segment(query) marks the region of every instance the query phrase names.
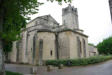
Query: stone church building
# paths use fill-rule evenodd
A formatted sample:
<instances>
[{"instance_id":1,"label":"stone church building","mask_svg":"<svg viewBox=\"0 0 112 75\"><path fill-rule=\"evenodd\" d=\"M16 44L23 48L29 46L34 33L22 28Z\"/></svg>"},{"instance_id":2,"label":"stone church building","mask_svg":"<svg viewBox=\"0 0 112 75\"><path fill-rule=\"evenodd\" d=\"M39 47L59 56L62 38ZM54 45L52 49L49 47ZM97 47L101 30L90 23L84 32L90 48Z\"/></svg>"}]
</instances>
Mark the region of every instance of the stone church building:
<instances>
[{"instance_id":1,"label":"stone church building","mask_svg":"<svg viewBox=\"0 0 112 75\"><path fill-rule=\"evenodd\" d=\"M16 40L13 44L13 48L12 52L9 53L9 58L11 62L25 63L37 65L36 64L42 65L44 60L50 60L67 59L73 59L78 58L89 57L88 42L88 36L83 33L83 32L84 31L79 29L78 16L77 8L72 7L74 6L69 5L68 7L62 9L62 25L58 25L60 24L50 15L41 16L34 19L28 23L26 27L21 34L21 40L17 41Z\"/></svg>"}]
</instances>

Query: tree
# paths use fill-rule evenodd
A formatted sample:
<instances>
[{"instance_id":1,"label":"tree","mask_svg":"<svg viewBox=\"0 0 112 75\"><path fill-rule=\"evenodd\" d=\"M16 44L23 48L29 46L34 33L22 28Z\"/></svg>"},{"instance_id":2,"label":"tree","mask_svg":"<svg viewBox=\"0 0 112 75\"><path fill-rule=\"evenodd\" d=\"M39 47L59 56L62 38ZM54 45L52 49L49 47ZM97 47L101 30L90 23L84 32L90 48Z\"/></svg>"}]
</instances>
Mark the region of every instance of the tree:
<instances>
[{"instance_id":1,"label":"tree","mask_svg":"<svg viewBox=\"0 0 112 75\"><path fill-rule=\"evenodd\" d=\"M10 50L6 48L3 48L6 46L11 47L7 45L11 44L11 42L19 39L20 38L19 34L21 33L22 28L25 28L26 26L26 22L29 18L28 15L37 13L38 9L38 6L42 4L43 3L38 2L38 0L0 0L0 75L4 75L4 67L3 62L4 64L3 60L4 62L3 57L3 49L5 49L5 51ZM58 1L60 3L63 1L67 2L71 2L71 0L47 0L50 1Z\"/></svg>"},{"instance_id":2,"label":"tree","mask_svg":"<svg viewBox=\"0 0 112 75\"><path fill-rule=\"evenodd\" d=\"M100 54L104 54L109 55L107 54L112 54L112 37L108 37L110 38L105 39L97 45L98 50Z\"/></svg>"}]
</instances>

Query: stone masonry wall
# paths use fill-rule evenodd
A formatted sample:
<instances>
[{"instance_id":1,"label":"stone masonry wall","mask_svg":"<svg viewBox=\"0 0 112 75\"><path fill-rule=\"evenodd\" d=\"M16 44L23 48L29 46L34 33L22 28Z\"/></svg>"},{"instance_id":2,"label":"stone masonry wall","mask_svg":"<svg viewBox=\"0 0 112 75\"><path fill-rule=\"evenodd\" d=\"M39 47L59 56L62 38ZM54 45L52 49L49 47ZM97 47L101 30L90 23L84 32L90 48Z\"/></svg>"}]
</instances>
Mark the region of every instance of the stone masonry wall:
<instances>
[{"instance_id":1,"label":"stone masonry wall","mask_svg":"<svg viewBox=\"0 0 112 75\"><path fill-rule=\"evenodd\" d=\"M38 52L39 51L39 47L41 47L39 46L39 42L40 40L43 40L43 48L42 48L42 52L43 54L42 54L42 58L43 60L51 60L51 59L56 59L56 52L55 52L55 33L51 33L51 32L37 32L37 39L36 42L37 44L36 45L37 45L37 48L36 48L37 50L36 50ZM52 53L51 52L52 52ZM51 55L52 54L52 55Z\"/></svg>"},{"instance_id":2,"label":"stone masonry wall","mask_svg":"<svg viewBox=\"0 0 112 75\"><path fill-rule=\"evenodd\" d=\"M63 32L61 33L58 34L58 39L59 49L58 47L59 51L59 59L69 59L70 57L70 50L69 52L70 48L70 43L69 36L69 32Z\"/></svg>"},{"instance_id":3,"label":"stone masonry wall","mask_svg":"<svg viewBox=\"0 0 112 75\"><path fill-rule=\"evenodd\" d=\"M86 53L86 57L88 57L88 42L87 37L84 36L77 33L75 33L71 31L67 31L59 33L59 39L58 37L59 45L59 51L60 59L72 59L79 58L78 53L78 49L79 45L77 44L78 42L77 43L77 38L78 36L81 42L81 53L80 51L81 58L85 57L84 53L85 55ZM84 51L84 47L83 40L85 40L85 49ZM85 50L85 54L84 52Z\"/></svg>"}]
</instances>

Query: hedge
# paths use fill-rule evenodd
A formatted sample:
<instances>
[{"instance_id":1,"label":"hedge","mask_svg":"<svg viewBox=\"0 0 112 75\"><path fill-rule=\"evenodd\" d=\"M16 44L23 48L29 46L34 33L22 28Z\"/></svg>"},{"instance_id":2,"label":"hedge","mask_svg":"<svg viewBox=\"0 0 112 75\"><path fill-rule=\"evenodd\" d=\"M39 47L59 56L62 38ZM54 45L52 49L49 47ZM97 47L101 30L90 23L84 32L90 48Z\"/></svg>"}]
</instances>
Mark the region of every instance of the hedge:
<instances>
[{"instance_id":1,"label":"hedge","mask_svg":"<svg viewBox=\"0 0 112 75\"><path fill-rule=\"evenodd\" d=\"M6 71L6 75L24 75L19 73L14 72Z\"/></svg>"},{"instance_id":2,"label":"hedge","mask_svg":"<svg viewBox=\"0 0 112 75\"><path fill-rule=\"evenodd\" d=\"M60 66L58 65L63 64L65 66L75 66L86 65L93 64L105 61L111 59L112 59L112 56L110 55L108 56L97 56L86 58L75 59L61 60L48 60L46 61L46 65L47 65Z\"/></svg>"}]
</instances>

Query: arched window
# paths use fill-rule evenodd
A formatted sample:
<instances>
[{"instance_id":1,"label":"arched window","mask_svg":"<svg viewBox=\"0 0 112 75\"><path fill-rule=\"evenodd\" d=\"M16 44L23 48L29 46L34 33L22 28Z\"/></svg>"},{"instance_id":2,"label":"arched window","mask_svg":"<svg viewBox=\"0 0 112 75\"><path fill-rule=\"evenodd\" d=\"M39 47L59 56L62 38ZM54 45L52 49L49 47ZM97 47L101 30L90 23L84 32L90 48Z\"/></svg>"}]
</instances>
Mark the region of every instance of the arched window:
<instances>
[{"instance_id":1,"label":"arched window","mask_svg":"<svg viewBox=\"0 0 112 75\"><path fill-rule=\"evenodd\" d=\"M38 60L38 64L41 65L43 64L43 39L40 39L39 42L39 47L38 58L39 56Z\"/></svg>"},{"instance_id":2,"label":"arched window","mask_svg":"<svg viewBox=\"0 0 112 75\"><path fill-rule=\"evenodd\" d=\"M40 39L39 44L40 49L43 49L43 41L44 40Z\"/></svg>"},{"instance_id":3,"label":"arched window","mask_svg":"<svg viewBox=\"0 0 112 75\"><path fill-rule=\"evenodd\" d=\"M84 57L86 57L86 43L84 38L83 41L83 47L84 53Z\"/></svg>"},{"instance_id":4,"label":"arched window","mask_svg":"<svg viewBox=\"0 0 112 75\"><path fill-rule=\"evenodd\" d=\"M35 58L35 35L33 38L33 58Z\"/></svg>"},{"instance_id":5,"label":"arched window","mask_svg":"<svg viewBox=\"0 0 112 75\"><path fill-rule=\"evenodd\" d=\"M42 55L43 47L43 41L44 40L40 39L39 44L39 55L40 59L42 59Z\"/></svg>"},{"instance_id":6,"label":"arched window","mask_svg":"<svg viewBox=\"0 0 112 75\"><path fill-rule=\"evenodd\" d=\"M77 47L78 53L78 57L81 57L82 51L81 46L81 42L79 37L77 37Z\"/></svg>"}]
</instances>

